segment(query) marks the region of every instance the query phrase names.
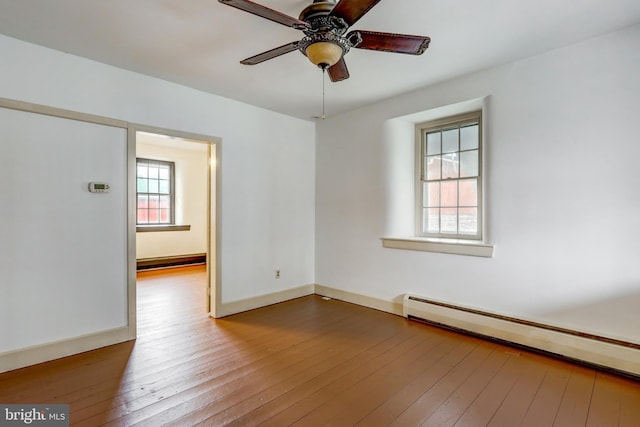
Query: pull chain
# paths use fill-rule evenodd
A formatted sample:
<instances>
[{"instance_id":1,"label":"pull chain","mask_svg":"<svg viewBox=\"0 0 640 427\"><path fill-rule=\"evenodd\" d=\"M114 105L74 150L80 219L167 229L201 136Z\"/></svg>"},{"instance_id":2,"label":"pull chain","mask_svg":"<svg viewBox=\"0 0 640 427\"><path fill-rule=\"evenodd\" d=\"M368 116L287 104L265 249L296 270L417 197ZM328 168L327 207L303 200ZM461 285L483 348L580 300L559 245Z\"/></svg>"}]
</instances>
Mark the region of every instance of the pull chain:
<instances>
[{"instance_id":1,"label":"pull chain","mask_svg":"<svg viewBox=\"0 0 640 427\"><path fill-rule=\"evenodd\" d=\"M322 115L320 119L325 120L326 117L325 112L325 82L326 78L325 77L326 71L326 67L323 67L322 70Z\"/></svg>"}]
</instances>

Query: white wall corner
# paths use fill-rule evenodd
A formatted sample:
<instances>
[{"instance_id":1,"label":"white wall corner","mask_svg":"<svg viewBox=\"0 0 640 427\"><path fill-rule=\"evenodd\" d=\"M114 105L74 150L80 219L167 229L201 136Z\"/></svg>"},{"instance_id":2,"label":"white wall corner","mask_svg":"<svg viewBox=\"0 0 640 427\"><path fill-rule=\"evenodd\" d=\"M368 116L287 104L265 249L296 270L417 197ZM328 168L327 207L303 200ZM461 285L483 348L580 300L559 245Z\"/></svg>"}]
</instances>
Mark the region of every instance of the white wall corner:
<instances>
[{"instance_id":1,"label":"white wall corner","mask_svg":"<svg viewBox=\"0 0 640 427\"><path fill-rule=\"evenodd\" d=\"M356 293L342 290L319 284L315 284L315 294L328 297L366 307L382 311L399 316L403 316L403 305L401 300L395 301L390 301Z\"/></svg>"},{"instance_id":2,"label":"white wall corner","mask_svg":"<svg viewBox=\"0 0 640 427\"><path fill-rule=\"evenodd\" d=\"M297 298L314 294L314 284L308 284L297 287L244 299L224 303L221 303L216 312L216 318L220 318L246 311L255 309Z\"/></svg>"}]
</instances>

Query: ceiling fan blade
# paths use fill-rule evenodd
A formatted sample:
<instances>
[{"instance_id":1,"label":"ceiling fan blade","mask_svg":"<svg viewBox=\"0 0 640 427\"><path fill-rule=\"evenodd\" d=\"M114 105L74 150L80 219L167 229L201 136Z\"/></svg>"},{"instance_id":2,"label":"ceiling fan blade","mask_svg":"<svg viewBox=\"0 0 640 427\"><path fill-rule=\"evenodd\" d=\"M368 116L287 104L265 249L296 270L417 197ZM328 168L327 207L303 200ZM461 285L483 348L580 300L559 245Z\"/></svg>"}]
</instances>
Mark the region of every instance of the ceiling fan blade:
<instances>
[{"instance_id":1,"label":"ceiling fan blade","mask_svg":"<svg viewBox=\"0 0 640 427\"><path fill-rule=\"evenodd\" d=\"M219 0L220 3L228 5L253 14L283 25L301 30L311 27L308 23L261 5L248 0Z\"/></svg>"},{"instance_id":2,"label":"ceiling fan blade","mask_svg":"<svg viewBox=\"0 0 640 427\"><path fill-rule=\"evenodd\" d=\"M282 55L293 51L298 49L298 43L300 42L296 41L270 50L240 61L241 64L248 65L255 65L265 61Z\"/></svg>"},{"instance_id":3,"label":"ceiling fan blade","mask_svg":"<svg viewBox=\"0 0 640 427\"><path fill-rule=\"evenodd\" d=\"M350 75L343 56L339 61L332 66L328 68L328 73L332 82L338 82L349 78Z\"/></svg>"},{"instance_id":4,"label":"ceiling fan blade","mask_svg":"<svg viewBox=\"0 0 640 427\"><path fill-rule=\"evenodd\" d=\"M353 47L372 50L418 55L421 55L428 47L431 40L429 37L389 33L385 33L369 31L353 31L348 34L347 38L358 33L362 41Z\"/></svg>"},{"instance_id":5,"label":"ceiling fan blade","mask_svg":"<svg viewBox=\"0 0 640 427\"><path fill-rule=\"evenodd\" d=\"M363 16L381 0L340 0L330 13L331 16L337 16L343 18L350 27Z\"/></svg>"}]
</instances>

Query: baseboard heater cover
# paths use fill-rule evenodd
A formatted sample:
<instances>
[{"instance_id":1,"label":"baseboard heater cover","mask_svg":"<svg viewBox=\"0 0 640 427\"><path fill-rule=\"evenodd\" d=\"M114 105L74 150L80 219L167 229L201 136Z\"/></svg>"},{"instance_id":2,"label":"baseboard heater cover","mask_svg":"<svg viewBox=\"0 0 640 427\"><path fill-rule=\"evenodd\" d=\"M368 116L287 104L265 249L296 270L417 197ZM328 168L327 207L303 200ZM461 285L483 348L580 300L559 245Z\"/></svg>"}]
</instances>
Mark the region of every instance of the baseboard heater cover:
<instances>
[{"instance_id":1,"label":"baseboard heater cover","mask_svg":"<svg viewBox=\"0 0 640 427\"><path fill-rule=\"evenodd\" d=\"M405 294L403 301L403 313L404 317L510 344L528 348L575 361L584 363L607 370L612 370L636 379L640 378L640 345L638 344L551 326L450 304L411 294Z\"/></svg>"},{"instance_id":2,"label":"baseboard heater cover","mask_svg":"<svg viewBox=\"0 0 640 427\"><path fill-rule=\"evenodd\" d=\"M206 264L206 256L205 252L200 254L196 254L148 258L136 259L137 271L151 269L172 267L188 265L202 264Z\"/></svg>"}]
</instances>

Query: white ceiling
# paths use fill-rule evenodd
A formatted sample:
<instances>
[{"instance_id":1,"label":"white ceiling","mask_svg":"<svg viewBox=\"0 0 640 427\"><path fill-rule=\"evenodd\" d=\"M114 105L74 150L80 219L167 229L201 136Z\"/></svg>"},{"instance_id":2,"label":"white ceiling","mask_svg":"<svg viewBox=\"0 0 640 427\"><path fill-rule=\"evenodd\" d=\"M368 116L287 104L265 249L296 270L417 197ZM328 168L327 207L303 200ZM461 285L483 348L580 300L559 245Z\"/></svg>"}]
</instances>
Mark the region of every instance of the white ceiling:
<instances>
[{"instance_id":1,"label":"white ceiling","mask_svg":"<svg viewBox=\"0 0 640 427\"><path fill-rule=\"evenodd\" d=\"M240 65L239 60L301 38L301 32L222 4L215 0L0 0L0 32L9 36L255 105L305 119L321 113L322 75L300 52L293 52L254 66ZM326 91L328 116L477 70L537 54L626 27L640 22L640 0L383 0L351 28L431 36L432 44L423 56L416 56L352 49L345 58L351 75L350 79L337 83L327 82ZM261 4L295 17L312 0L258 0Z\"/></svg>"}]
</instances>

